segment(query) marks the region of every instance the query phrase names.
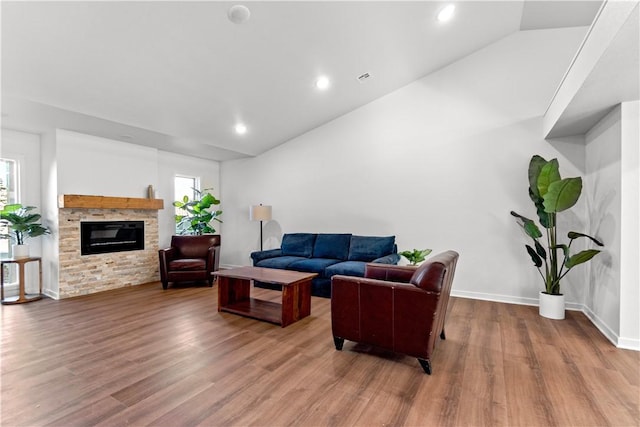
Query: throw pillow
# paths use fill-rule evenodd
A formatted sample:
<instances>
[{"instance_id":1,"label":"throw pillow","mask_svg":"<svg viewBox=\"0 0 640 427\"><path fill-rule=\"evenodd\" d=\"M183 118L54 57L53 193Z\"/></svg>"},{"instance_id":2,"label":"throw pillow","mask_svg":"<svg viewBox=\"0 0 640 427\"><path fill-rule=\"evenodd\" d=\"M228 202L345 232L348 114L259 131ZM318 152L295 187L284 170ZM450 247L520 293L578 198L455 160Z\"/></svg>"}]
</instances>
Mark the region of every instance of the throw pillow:
<instances>
[{"instance_id":1,"label":"throw pillow","mask_svg":"<svg viewBox=\"0 0 640 427\"><path fill-rule=\"evenodd\" d=\"M306 233L292 233L283 235L281 246L282 256L288 256L311 257L316 237L316 234Z\"/></svg>"},{"instance_id":2,"label":"throw pillow","mask_svg":"<svg viewBox=\"0 0 640 427\"><path fill-rule=\"evenodd\" d=\"M315 243L313 251L313 258L322 258L343 260L347 260L351 238L351 234L318 234Z\"/></svg>"},{"instance_id":3,"label":"throw pillow","mask_svg":"<svg viewBox=\"0 0 640 427\"><path fill-rule=\"evenodd\" d=\"M351 261L362 261L369 262L379 258L393 253L395 241L395 236L380 237L372 236L356 236L352 236L348 259Z\"/></svg>"}]
</instances>

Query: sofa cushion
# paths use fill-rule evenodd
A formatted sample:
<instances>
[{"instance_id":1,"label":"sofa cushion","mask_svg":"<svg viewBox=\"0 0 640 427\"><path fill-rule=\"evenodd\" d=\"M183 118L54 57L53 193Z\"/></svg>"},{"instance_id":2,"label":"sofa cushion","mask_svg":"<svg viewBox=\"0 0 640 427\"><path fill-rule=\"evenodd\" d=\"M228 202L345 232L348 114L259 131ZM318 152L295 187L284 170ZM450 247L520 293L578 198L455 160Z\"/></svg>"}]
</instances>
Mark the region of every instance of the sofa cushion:
<instances>
[{"instance_id":1,"label":"sofa cushion","mask_svg":"<svg viewBox=\"0 0 640 427\"><path fill-rule=\"evenodd\" d=\"M325 273L325 277L329 278L335 275L341 275L363 277L365 272L366 262L358 261L344 261L330 266L326 268Z\"/></svg>"},{"instance_id":2,"label":"sofa cushion","mask_svg":"<svg viewBox=\"0 0 640 427\"><path fill-rule=\"evenodd\" d=\"M342 260L347 260L349 252L349 248L351 239L351 234L318 234L316 238L314 247L313 248L313 258L322 258Z\"/></svg>"},{"instance_id":3,"label":"sofa cushion","mask_svg":"<svg viewBox=\"0 0 640 427\"><path fill-rule=\"evenodd\" d=\"M348 259L350 261L362 261L369 262L389 254L393 253L395 240L395 236L380 237L368 236L356 236L352 236Z\"/></svg>"},{"instance_id":4,"label":"sofa cushion","mask_svg":"<svg viewBox=\"0 0 640 427\"><path fill-rule=\"evenodd\" d=\"M310 258L314 247L314 243L316 239L316 234L308 233L291 233L287 234L284 234L281 245L282 255L303 257Z\"/></svg>"},{"instance_id":5,"label":"sofa cushion","mask_svg":"<svg viewBox=\"0 0 640 427\"><path fill-rule=\"evenodd\" d=\"M277 257L265 259L260 261L255 264L255 266L260 267L280 269L285 269L292 263L297 261L309 259L308 258L291 256L280 256L282 257Z\"/></svg>"},{"instance_id":6,"label":"sofa cushion","mask_svg":"<svg viewBox=\"0 0 640 427\"><path fill-rule=\"evenodd\" d=\"M324 276L325 269L333 264L339 263L341 261L336 259L316 258L309 259L305 259L293 262L286 267L289 270L293 270L303 272L316 273L320 276Z\"/></svg>"}]
</instances>

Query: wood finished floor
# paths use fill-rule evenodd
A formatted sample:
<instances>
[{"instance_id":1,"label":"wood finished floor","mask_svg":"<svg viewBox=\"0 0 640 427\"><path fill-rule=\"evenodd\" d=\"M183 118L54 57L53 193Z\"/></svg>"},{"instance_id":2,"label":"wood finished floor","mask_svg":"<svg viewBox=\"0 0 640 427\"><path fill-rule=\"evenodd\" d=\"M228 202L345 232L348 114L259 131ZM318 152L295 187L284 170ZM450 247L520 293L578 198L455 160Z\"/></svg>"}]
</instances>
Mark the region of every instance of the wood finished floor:
<instances>
[{"instance_id":1,"label":"wood finished floor","mask_svg":"<svg viewBox=\"0 0 640 427\"><path fill-rule=\"evenodd\" d=\"M581 313L569 312L564 322L539 318L536 308L456 298L452 298L446 325L447 340L438 342L433 360L434 375L425 376L416 360L348 342L341 353L334 349L330 329L330 300L313 297L311 317L285 328L217 311L217 287L184 287L163 291L159 282L60 301L47 299L19 306L2 306L1 426L114 426L137 425L172 426L218 425L381 426L397 425L422 426L630 426L639 424L640 374L639 353L614 348ZM256 289L256 295L277 300L279 292Z\"/></svg>"}]
</instances>

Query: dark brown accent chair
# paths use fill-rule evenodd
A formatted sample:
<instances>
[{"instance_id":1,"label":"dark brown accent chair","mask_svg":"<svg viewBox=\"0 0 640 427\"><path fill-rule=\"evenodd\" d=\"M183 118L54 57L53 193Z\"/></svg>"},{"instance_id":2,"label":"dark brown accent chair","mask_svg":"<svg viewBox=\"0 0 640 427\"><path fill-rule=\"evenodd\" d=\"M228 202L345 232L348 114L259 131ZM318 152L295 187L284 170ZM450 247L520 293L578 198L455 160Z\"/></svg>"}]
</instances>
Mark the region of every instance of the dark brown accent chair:
<instances>
[{"instance_id":1,"label":"dark brown accent chair","mask_svg":"<svg viewBox=\"0 0 640 427\"><path fill-rule=\"evenodd\" d=\"M431 358L438 335L445 340L444 324L451 287L459 254L454 251L447 251L429 258L417 268L413 267L378 264L367 264L364 278L337 275L332 277L331 317L334 343L337 350L341 350L345 339L377 347L417 358L426 373L431 375Z\"/></svg>"},{"instance_id":2,"label":"dark brown accent chair","mask_svg":"<svg viewBox=\"0 0 640 427\"><path fill-rule=\"evenodd\" d=\"M219 259L221 239L219 235L180 236L174 235L171 240L171 247L159 250L160 275L163 289L167 289L169 282L198 281L207 281L210 287L213 285L214 276L211 274L219 269Z\"/></svg>"}]
</instances>

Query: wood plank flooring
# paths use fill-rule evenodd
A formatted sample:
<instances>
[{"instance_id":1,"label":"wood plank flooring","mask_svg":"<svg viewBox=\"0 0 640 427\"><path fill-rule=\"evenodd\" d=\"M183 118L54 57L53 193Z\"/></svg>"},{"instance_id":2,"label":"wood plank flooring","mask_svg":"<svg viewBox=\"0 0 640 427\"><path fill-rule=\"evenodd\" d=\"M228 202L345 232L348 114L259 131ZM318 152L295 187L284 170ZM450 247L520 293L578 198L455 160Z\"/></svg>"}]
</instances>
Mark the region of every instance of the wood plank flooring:
<instances>
[{"instance_id":1,"label":"wood plank flooring","mask_svg":"<svg viewBox=\"0 0 640 427\"><path fill-rule=\"evenodd\" d=\"M426 376L415 359L348 342L340 353L334 349L330 326L330 300L313 297L311 316L285 328L217 311L217 287L178 287L163 291L159 282L60 301L47 299L19 306L2 306L1 393L1 425L6 426L123 426L127 425L180 426L326 426L638 426L640 421L640 353L622 350L611 345L580 312L568 312L565 321L554 321L538 317L537 308L456 298L451 299L446 326L447 340L438 342L433 360L433 375ZM255 296L279 300L280 292L254 289Z\"/></svg>"}]
</instances>

